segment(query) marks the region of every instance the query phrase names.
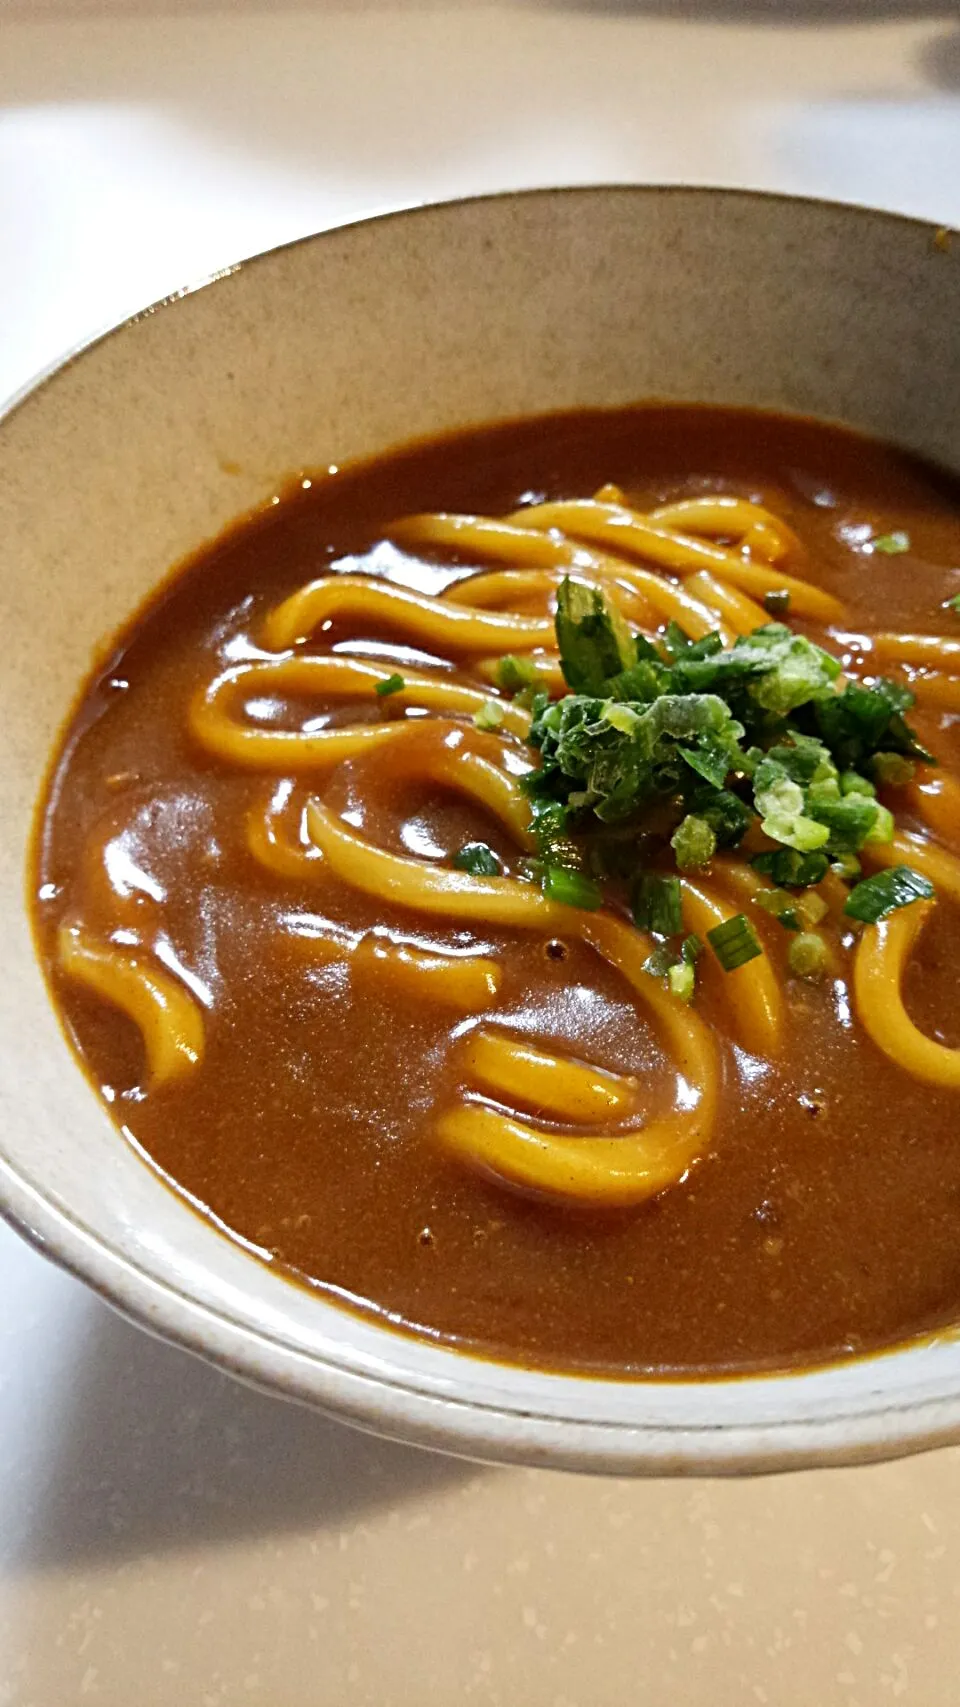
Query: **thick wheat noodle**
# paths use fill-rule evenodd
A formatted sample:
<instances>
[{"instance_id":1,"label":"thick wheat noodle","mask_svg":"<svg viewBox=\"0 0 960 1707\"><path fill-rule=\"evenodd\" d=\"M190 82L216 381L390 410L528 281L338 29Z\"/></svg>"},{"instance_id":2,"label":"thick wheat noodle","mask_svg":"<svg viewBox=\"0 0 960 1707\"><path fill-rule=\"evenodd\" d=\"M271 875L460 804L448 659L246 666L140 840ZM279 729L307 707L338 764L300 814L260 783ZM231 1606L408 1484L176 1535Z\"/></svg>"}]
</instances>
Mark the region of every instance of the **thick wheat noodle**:
<instances>
[{"instance_id":1,"label":"thick wheat noodle","mask_svg":"<svg viewBox=\"0 0 960 1707\"><path fill-rule=\"evenodd\" d=\"M766 624L769 619L763 608L747 595L728 586L711 573L705 570L696 572L686 582L686 590L717 613L718 617L736 635L745 635Z\"/></svg>"},{"instance_id":2,"label":"thick wheat noodle","mask_svg":"<svg viewBox=\"0 0 960 1707\"><path fill-rule=\"evenodd\" d=\"M468 1014L483 1011L497 998L503 974L496 961L487 956L447 955L405 944L394 943L368 932L363 935L350 954L351 969L373 979L381 991L384 981L402 994L417 995Z\"/></svg>"},{"instance_id":3,"label":"thick wheat noodle","mask_svg":"<svg viewBox=\"0 0 960 1707\"><path fill-rule=\"evenodd\" d=\"M955 712L960 711L960 676L953 676L938 672L926 672L914 676L910 679L909 686L919 704L930 706L939 710Z\"/></svg>"},{"instance_id":4,"label":"thick wheat noodle","mask_svg":"<svg viewBox=\"0 0 960 1707\"><path fill-rule=\"evenodd\" d=\"M196 740L210 753L246 768L293 772L322 770L369 750L403 739L407 726L403 720L332 727L319 730L286 730L244 721L237 715L239 704L254 697L299 696L364 697L372 707L385 703L374 690L389 672L383 666L353 657L297 655L234 665L193 696L188 712L188 725ZM438 673L434 676L409 671L404 673L404 686L388 698L396 704L440 710L472 716L484 708L490 696ZM503 731L523 739L529 729L530 715L506 699L500 702Z\"/></svg>"},{"instance_id":5,"label":"thick wheat noodle","mask_svg":"<svg viewBox=\"0 0 960 1707\"><path fill-rule=\"evenodd\" d=\"M579 555L576 547L570 541L524 526L477 515L436 512L408 516L391 523L386 532L391 539L407 548L432 547L456 551L458 555L472 557L481 562L502 561L514 568L525 570L567 570L575 567Z\"/></svg>"},{"instance_id":6,"label":"thick wheat noodle","mask_svg":"<svg viewBox=\"0 0 960 1707\"><path fill-rule=\"evenodd\" d=\"M582 571L522 570L482 571L455 583L442 595L448 601L472 608L515 608L519 601L539 597L553 615L557 590L565 577L577 583L600 588L634 627L647 630L656 629L657 613L646 599L622 579L612 574Z\"/></svg>"},{"instance_id":7,"label":"thick wheat noodle","mask_svg":"<svg viewBox=\"0 0 960 1707\"><path fill-rule=\"evenodd\" d=\"M625 586L640 597L660 620L676 621L692 639L698 639L713 631L719 631L724 644L729 645L734 635L710 607L677 584L621 558L577 547L572 543L533 528L526 530L510 522L485 524L481 530L472 533L480 519L472 516L430 515L410 518L417 525L410 534L404 534L404 543L423 544L439 543L427 526L433 523L456 524L460 543L471 545L473 555L482 558L484 554L509 558L508 545L527 530L531 539L548 538L559 555L556 567L569 570L606 588L608 584ZM447 591L446 598L458 595L461 599L470 581L461 581ZM497 528L503 528L503 540L497 541ZM496 541L499 548L495 554L493 547Z\"/></svg>"},{"instance_id":8,"label":"thick wheat noodle","mask_svg":"<svg viewBox=\"0 0 960 1707\"><path fill-rule=\"evenodd\" d=\"M567 533L621 554L636 556L680 576L705 569L716 574L718 578L754 595L783 590L790 593L792 611L830 624L843 620L844 608L832 595L769 565L750 562L737 552L690 536L674 532L618 505L597 504L594 500L574 499L524 508L506 519L511 523Z\"/></svg>"},{"instance_id":9,"label":"thick wheat noodle","mask_svg":"<svg viewBox=\"0 0 960 1707\"><path fill-rule=\"evenodd\" d=\"M742 543L759 540L761 551L768 561L775 562L791 548L799 550L799 541L782 520L764 507L742 498L721 495L689 498L660 505L647 512L646 519L650 522L686 533L701 534L714 538L738 540ZM622 497L614 502L623 504Z\"/></svg>"},{"instance_id":10,"label":"thick wheat noodle","mask_svg":"<svg viewBox=\"0 0 960 1707\"><path fill-rule=\"evenodd\" d=\"M878 659L940 669L947 674L960 674L960 638L904 633L882 632L871 636L871 651Z\"/></svg>"},{"instance_id":11,"label":"thick wheat noodle","mask_svg":"<svg viewBox=\"0 0 960 1707\"><path fill-rule=\"evenodd\" d=\"M523 1036L485 1027L467 1034L461 1056L465 1081L500 1098L569 1123L616 1119L629 1115L637 1106L640 1088L635 1076L620 1074L554 1053L532 1044Z\"/></svg>"},{"instance_id":12,"label":"thick wheat noodle","mask_svg":"<svg viewBox=\"0 0 960 1707\"><path fill-rule=\"evenodd\" d=\"M741 1045L757 1057L770 1058L777 1053L781 1041L783 1025L783 996L779 982L768 955L762 954L730 973L725 973L709 951L700 959L709 976L722 979L724 999L730 1009L734 1030ZM738 908L703 885L684 878L681 882L684 928L695 933L704 941L710 931L738 913Z\"/></svg>"},{"instance_id":13,"label":"thick wheat noodle","mask_svg":"<svg viewBox=\"0 0 960 1707\"><path fill-rule=\"evenodd\" d=\"M505 878L481 878L389 853L363 840L317 800L311 799L306 807L309 832L340 880L395 904L460 920L577 935L618 967L655 1012L674 1043L679 1035L684 1045L678 1067L685 1090L677 1095L682 1105L663 1123L655 1123L635 1139L605 1140L591 1160L584 1156L571 1171L568 1159L559 1165L557 1158L570 1140L555 1138L545 1148L539 1133L522 1166L497 1149L502 1167L488 1155L475 1154L473 1160L551 1193L603 1201L635 1201L681 1176L708 1138L716 1096L716 1061L711 1038L701 1021L643 971L651 942L642 933L613 919L554 904L530 886ZM461 1148L462 1122L456 1109L440 1122L448 1143ZM637 1152L630 1166L627 1151L620 1151L617 1169L607 1165L606 1148L615 1143L633 1144ZM506 1134L505 1117L490 1115L482 1124L488 1137ZM560 1183L564 1168L570 1174L566 1188Z\"/></svg>"},{"instance_id":14,"label":"thick wheat noodle","mask_svg":"<svg viewBox=\"0 0 960 1707\"><path fill-rule=\"evenodd\" d=\"M404 736L390 747L390 778L409 774L468 795L480 803L505 825L521 848L532 848L530 805L517 782L490 758L464 744L462 731L456 725L403 723ZM247 849L260 864L282 876L309 882L322 878L322 857L316 845L302 835L303 802L294 795L291 780L283 781L266 804L251 806L246 819ZM494 751L500 744L493 736L482 739ZM294 826L293 807L299 815Z\"/></svg>"},{"instance_id":15,"label":"thick wheat noodle","mask_svg":"<svg viewBox=\"0 0 960 1707\"><path fill-rule=\"evenodd\" d=\"M443 1111L435 1124L436 1136L449 1151L496 1178L547 1197L599 1208L627 1207L639 1203L682 1181L691 1167L702 1157L709 1145L709 1129L700 1111L677 1110L655 1119L637 1133L610 1137L605 1130L568 1136L477 1103L462 1101Z\"/></svg>"},{"instance_id":16,"label":"thick wheat noodle","mask_svg":"<svg viewBox=\"0 0 960 1707\"><path fill-rule=\"evenodd\" d=\"M610 1138L604 1131L566 1135L470 1102L460 1102L444 1112L437 1123L438 1138L455 1153L503 1179L557 1198L609 1207L641 1202L680 1180L710 1146L720 1080L715 1045L709 1031L697 1017L645 971L650 942L643 934L605 913L577 913L575 933L619 971L654 1014L666 1040L677 1075L673 1109L652 1119L638 1132Z\"/></svg>"},{"instance_id":17,"label":"thick wheat noodle","mask_svg":"<svg viewBox=\"0 0 960 1707\"><path fill-rule=\"evenodd\" d=\"M854 993L859 1018L875 1044L912 1077L951 1089L960 1089L960 1049L948 1047L922 1033L907 1014L902 997L902 982L912 949L934 910L934 902L916 902L865 928L856 952L854 971Z\"/></svg>"},{"instance_id":18,"label":"thick wheat noodle","mask_svg":"<svg viewBox=\"0 0 960 1707\"><path fill-rule=\"evenodd\" d=\"M386 938L373 929L353 938L293 930L284 934L285 947L297 946L300 960L311 965L338 962L347 967L352 977L364 979L381 994L386 985L404 995L421 997L466 1014L484 1011L497 997L503 976L499 963L485 955L453 955Z\"/></svg>"},{"instance_id":19,"label":"thick wheat noodle","mask_svg":"<svg viewBox=\"0 0 960 1707\"><path fill-rule=\"evenodd\" d=\"M156 1089L178 1079L199 1064L204 1054L204 1020L198 1003L177 980L159 966L152 954L140 948L131 951L95 936L80 925L62 925L57 940L59 966L66 975L127 1015L137 1026L142 1036L152 1088Z\"/></svg>"},{"instance_id":20,"label":"thick wheat noodle","mask_svg":"<svg viewBox=\"0 0 960 1707\"><path fill-rule=\"evenodd\" d=\"M326 623L345 620L374 630L382 626L416 639L423 648L456 654L500 650L517 652L549 644L553 638L553 622L548 618L535 618L465 609L447 601L368 577L340 574L328 575L300 588L269 613L263 626L263 642L271 651L283 651L309 638Z\"/></svg>"}]
</instances>

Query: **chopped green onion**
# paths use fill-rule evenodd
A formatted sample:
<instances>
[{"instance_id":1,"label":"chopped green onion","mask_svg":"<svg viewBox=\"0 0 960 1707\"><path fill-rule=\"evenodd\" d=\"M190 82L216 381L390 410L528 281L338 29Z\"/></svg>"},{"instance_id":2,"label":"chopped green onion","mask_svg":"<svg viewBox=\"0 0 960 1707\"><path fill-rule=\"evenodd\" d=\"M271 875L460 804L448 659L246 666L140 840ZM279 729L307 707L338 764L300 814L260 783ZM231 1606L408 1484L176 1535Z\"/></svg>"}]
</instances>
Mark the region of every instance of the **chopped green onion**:
<instances>
[{"instance_id":1,"label":"chopped green onion","mask_svg":"<svg viewBox=\"0 0 960 1707\"><path fill-rule=\"evenodd\" d=\"M717 841L715 832L709 823L703 818L689 813L681 822L671 838L671 845L674 851L678 867L682 870L696 869L708 863L716 850Z\"/></svg>"},{"instance_id":2,"label":"chopped green onion","mask_svg":"<svg viewBox=\"0 0 960 1707\"><path fill-rule=\"evenodd\" d=\"M482 707L473 715L473 723L478 730L486 732L495 730L502 724L505 713L503 705L498 701L491 699L487 699Z\"/></svg>"},{"instance_id":3,"label":"chopped green onion","mask_svg":"<svg viewBox=\"0 0 960 1707\"><path fill-rule=\"evenodd\" d=\"M825 898L814 890L810 889L797 898L795 904L797 914L804 928L807 929L821 922L830 909Z\"/></svg>"},{"instance_id":4,"label":"chopped green onion","mask_svg":"<svg viewBox=\"0 0 960 1707\"><path fill-rule=\"evenodd\" d=\"M497 855L489 845L481 842L467 843L453 856L452 863L455 869L475 875L484 876L495 876L501 873L502 865Z\"/></svg>"},{"instance_id":5,"label":"chopped green onion","mask_svg":"<svg viewBox=\"0 0 960 1707\"><path fill-rule=\"evenodd\" d=\"M547 866L542 876L542 890L547 899L569 906L595 911L602 903L602 894L598 885L591 879L578 872L570 870L562 866Z\"/></svg>"},{"instance_id":6,"label":"chopped green onion","mask_svg":"<svg viewBox=\"0 0 960 1707\"><path fill-rule=\"evenodd\" d=\"M496 678L498 687L503 691L515 694L526 688L539 686L541 679L540 671L530 658L510 654L501 657L496 666Z\"/></svg>"},{"instance_id":7,"label":"chopped green onion","mask_svg":"<svg viewBox=\"0 0 960 1707\"><path fill-rule=\"evenodd\" d=\"M887 534L875 537L871 543L873 551L886 555L898 555L908 551L910 547L910 537L906 532L899 530Z\"/></svg>"},{"instance_id":8,"label":"chopped green onion","mask_svg":"<svg viewBox=\"0 0 960 1707\"><path fill-rule=\"evenodd\" d=\"M753 869L770 878L777 887L808 887L820 882L826 873L829 863L827 855L819 851L804 853L791 848L780 848L754 856L751 862Z\"/></svg>"},{"instance_id":9,"label":"chopped green onion","mask_svg":"<svg viewBox=\"0 0 960 1707\"><path fill-rule=\"evenodd\" d=\"M949 609L954 612L960 613L960 592L945 600L945 608Z\"/></svg>"},{"instance_id":10,"label":"chopped green onion","mask_svg":"<svg viewBox=\"0 0 960 1707\"><path fill-rule=\"evenodd\" d=\"M384 697L391 695L403 690L406 684L403 676L398 673L394 673L376 684L375 691L379 696Z\"/></svg>"},{"instance_id":11,"label":"chopped green onion","mask_svg":"<svg viewBox=\"0 0 960 1707\"><path fill-rule=\"evenodd\" d=\"M737 914L709 931L706 937L726 973L732 972L763 953L761 945L751 924L743 914Z\"/></svg>"},{"instance_id":12,"label":"chopped green onion","mask_svg":"<svg viewBox=\"0 0 960 1707\"><path fill-rule=\"evenodd\" d=\"M781 618L786 617L789 612L791 603L791 596L789 589L770 589L763 594L763 607L770 615Z\"/></svg>"},{"instance_id":13,"label":"chopped green onion","mask_svg":"<svg viewBox=\"0 0 960 1707\"><path fill-rule=\"evenodd\" d=\"M881 787L898 787L907 785L914 777L916 766L912 760L897 752L881 752L874 755L871 761L871 768L876 784Z\"/></svg>"},{"instance_id":14,"label":"chopped green onion","mask_svg":"<svg viewBox=\"0 0 960 1707\"><path fill-rule=\"evenodd\" d=\"M839 853L831 859L830 868L834 874L846 882L854 882L861 876L862 868L860 860L850 851Z\"/></svg>"},{"instance_id":15,"label":"chopped green onion","mask_svg":"<svg viewBox=\"0 0 960 1707\"><path fill-rule=\"evenodd\" d=\"M682 960L669 968L667 974L667 981L670 992L681 1001L688 1004L692 1001L695 991L696 976L693 964Z\"/></svg>"},{"instance_id":16,"label":"chopped green onion","mask_svg":"<svg viewBox=\"0 0 960 1707\"><path fill-rule=\"evenodd\" d=\"M856 794L872 798L877 792L874 784L855 770L847 770L840 775L840 790L842 795Z\"/></svg>"},{"instance_id":17,"label":"chopped green onion","mask_svg":"<svg viewBox=\"0 0 960 1707\"><path fill-rule=\"evenodd\" d=\"M787 891L780 889L759 889L754 896L755 904L775 918L787 930L796 932L800 930L800 921L794 899Z\"/></svg>"},{"instance_id":18,"label":"chopped green onion","mask_svg":"<svg viewBox=\"0 0 960 1707\"><path fill-rule=\"evenodd\" d=\"M704 945L697 933L689 933L682 942L680 952L682 960L692 965L694 964L703 950Z\"/></svg>"},{"instance_id":19,"label":"chopped green onion","mask_svg":"<svg viewBox=\"0 0 960 1707\"><path fill-rule=\"evenodd\" d=\"M602 720L620 733L631 736L641 722L641 715L628 705L619 701L609 700L604 704L600 715Z\"/></svg>"},{"instance_id":20,"label":"chopped green onion","mask_svg":"<svg viewBox=\"0 0 960 1707\"><path fill-rule=\"evenodd\" d=\"M896 910L920 899L931 899L935 894L934 886L926 877L905 866L894 866L883 870L858 883L847 899L844 909L846 915L869 924L875 923Z\"/></svg>"},{"instance_id":21,"label":"chopped green onion","mask_svg":"<svg viewBox=\"0 0 960 1707\"><path fill-rule=\"evenodd\" d=\"M877 802L876 809L876 814L873 824L864 839L864 845L875 844L888 844L893 840L894 832L894 819L889 809Z\"/></svg>"},{"instance_id":22,"label":"chopped green onion","mask_svg":"<svg viewBox=\"0 0 960 1707\"><path fill-rule=\"evenodd\" d=\"M789 970L796 976L810 980L822 977L829 967L829 951L823 938L815 932L804 931L794 938L790 945L788 956Z\"/></svg>"},{"instance_id":23,"label":"chopped green onion","mask_svg":"<svg viewBox=\"0 0 960 1707\"><path fill-rule=\"evenodd\" d=\"M678 878L651 873L646 873L639 878L633 891L632 904L634 921L639 928L663 936L671 936L679 933L682 928L681 899L680 882Z\"/></svg>"}]
</instances>

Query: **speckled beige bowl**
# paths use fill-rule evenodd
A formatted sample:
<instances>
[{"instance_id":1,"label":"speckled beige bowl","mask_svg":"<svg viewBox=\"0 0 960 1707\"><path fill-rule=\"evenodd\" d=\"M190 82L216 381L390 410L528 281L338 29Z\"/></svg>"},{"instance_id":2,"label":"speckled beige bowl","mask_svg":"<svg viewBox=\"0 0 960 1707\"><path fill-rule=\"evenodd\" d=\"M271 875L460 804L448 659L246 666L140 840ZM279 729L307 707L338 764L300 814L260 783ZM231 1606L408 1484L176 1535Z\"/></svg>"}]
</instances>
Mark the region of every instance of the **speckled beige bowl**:
<instances>
[{"instance_id":1,"label":"speckled beige bowl","mask_svg":"<svg viewBox=\"0 0 960 1707\"><path fill-rule=\"evenodd\" d=\"M127 1146L93 1096L58 1029L33 952L24 903L25 848L46 759L90 657L176 559L259 502L292 470L340 462L434 430L520 412L659 396L775 405L840 418L960 466L960 249L925 225L846 207L714 191L603 188L509 196L430 208L356 225L265 255L141 315L69 360L16 404L0 427L0 595L2 599L0 928L0 1208L26 1235L137 1321L260 1385L386 1433L477 1456L626 1472L728 1472L888 1456L960 1437L960 1344L952 1337L810 1374L706 1383L633 1383L546 1376L461 1356L361 1321L290 1286L196 1216Z\"/></svg>"}]
</instances>

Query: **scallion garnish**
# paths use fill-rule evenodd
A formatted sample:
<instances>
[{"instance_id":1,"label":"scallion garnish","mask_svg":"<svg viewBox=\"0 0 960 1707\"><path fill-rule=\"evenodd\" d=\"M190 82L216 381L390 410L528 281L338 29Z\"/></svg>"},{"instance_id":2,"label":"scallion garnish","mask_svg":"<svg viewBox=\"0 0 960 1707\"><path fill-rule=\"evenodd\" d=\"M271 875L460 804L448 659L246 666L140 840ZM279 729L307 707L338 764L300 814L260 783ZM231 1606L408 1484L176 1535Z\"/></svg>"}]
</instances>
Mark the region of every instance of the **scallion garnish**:
<instances>
[{"instance_id":1,"label":"scallion garnish","mask_svg":"<svg viewBox=\"0 0 960 1707\"><path fill-rule=\"evenodd\" d=\"M960 613L960 592L945 600L945 608L946 608L956 613Z\"/></svg>"},{"instance_id":2,"label":"scallion garnish","mask_svg":"<svg viewBox=\"0 0 960 1707\"><path fill-rule=\"evenodd\" d=\"M529 687L535 687L540 684L541 676L537 666L527 657L509 654L500 658L496 667L496 679L498 687L505 692L515 694Z\"/></svg>"},{"instance_id":3,"label":"scallion garnish","mask_svg":"<svg viewBox=\"0 0 960 1707\"><path fill-rule=\"evenodd\" d=\"M829 950L823 938L815 932L804 931L795 937L791 943L788 954L788 962L790 970L795 976L812 980L822 977L829 968Z\"/></svg>"},{"instance_id":4,"label":"scallion garnish","mask_svg":"<svg viewBox=\"0 0 960 1707\"><path fill-rule=\"evenodd\" d=\"M394 673L375 684L375 691L378 696L386 697L403 690L406 684L403 676L398 673Z\"/></svg>"},{"instance_id":5,"label":"scallion garnish","mask_svg":"<svg viewBox=\"0 0 960 1707\"><path fill-rule=\"evenodd\" d=\"M906 866L894 866L885 869L858 883L851 892L844 906L844 911L847 916L872 925L893 912L918 900L934 898L935 888L928 878Z\"/></svg>"},{"instance_id":6,"label":"scallion garnish","mask_svg":"<svg viewBox=\"0 0 960 1707\"><path fill-rule=\"evenodd\" d=\"M645 872L638 880L634 888L632 900L633 916L638 928L666 937L678 934L682 928L681 899L680 882L678 878Z\"/></svg>"},{"instance_id":7,"label":"scallion garnish","mask_svg":"<svg viewBox=\"0 0 960 1707\"><path fill-rule=\"evenodd\" d=\"M681 960L670 967L667 973L667 981L669 990L675 997L688 1004L692 1002L695 991L696 977L694 965L690 962Z\"/></svg>"},{"instance_id":8,"label":"scallion garnish","mask_svg":"<svg viewBox=\"0 0 960 1707\"><path fill-rule=\"evenodd\" d=\"M762 947L750 922L743 914L737 914L707 932L707 939L726 973L732 972L763 953Z\"/></svg>"},{"instance_id":9,"label":"scallion garnish","mask_svg":"<svg viewBox=\"0 0 960 1707\"><path fill-rule=\"evenodd\" d=\"M696 869L708 863L716 850L717 842L716 833L705 818L691 813L684 817L671 838L671 843L679 870Z\"/></svg>"},{"instance_id":10,"label":"scallion garnish","mask_svg":"<svg viewBox=\"0 0 960 1707\"><path fill-rule=\"evenodd\" d=\"M897 555L909 551L911 542L908 534L900 529L884 535L877 536L870 542L873 551L886 555Z\"/></svg>"},{"instance_id":11,"label":"scallion garnish","mask_svg":"<svg viewBox=\"0 0 960 1707\"><path fill-rule=\"evenodd\" d=\"M909 783L915 774L916 766L912 760L896 752L879 752L871 759L871 770L876 784L881 787L901 787Z\"/></svg>"},{"instance_id":12,"label":"scallion garnish","mask_svg":"<svg viewBox=\"0 0 960 1707\"><path fill-rule=\"evenodd\" d=\"M680 950L681 958L687 963L693 965L703 950L704 945L697 933L691 933L683 939Z\"/></svg>"},{"instance_id":13,"label":"scallion garnish","mask_svg":"<svg viewBox=\"0 0 960 1707\"><path fill-rule=\"evenodd\" d=\"M755 870L770 878L777 887L805 888L819 883L825 875L830 864L827 855L819 851L803 853L795 849L783 847L755 856L751 862Z\"/></svg>"},{"instance_id":14,"label":"scallion garnish","mask_svg":"<svg viewBox=\"0 0 960 1707\"><path fill-rule=\"evenodd\" d=\"M493 699L487 699L482 706L473 716L473 723L478 730L485 732L491 732L497 729L503 722L505 713L503 704Z\"/></svg>"},{"instance_id":15,"label":"scallion garnish","mask_svg":"<svg viewBox=\"0 0 960 1707\"><path fill-rule=\"evenodd\" d=\"M547 899L569 906L595 911L602 903L602 892L595 882L581 873L561 866L547 866L542 877L542 891Z\"/></svg>"},{"instance_id":16,"label":"scallion garnish","mask_svg":"<svg viewBox=\"0 0 960 1707\"><path fill-rule=\"evenodd\" d=\"M492 848L487 843L475 842L466 844L453 856L452 863L455 869L474 875L483 876L495 876L500 874L502 869L501 862Z\"/></svg>"}]
</instances>

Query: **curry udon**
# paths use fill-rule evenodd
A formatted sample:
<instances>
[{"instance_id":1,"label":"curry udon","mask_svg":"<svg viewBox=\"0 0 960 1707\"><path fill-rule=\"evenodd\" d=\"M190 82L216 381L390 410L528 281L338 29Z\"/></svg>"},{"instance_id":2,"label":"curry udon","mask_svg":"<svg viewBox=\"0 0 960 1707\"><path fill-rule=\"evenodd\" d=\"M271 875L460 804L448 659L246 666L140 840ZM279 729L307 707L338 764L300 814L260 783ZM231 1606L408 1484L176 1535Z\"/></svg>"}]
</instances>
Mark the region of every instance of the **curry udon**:
<instances>
[{"instance_id":1,"label":"curry udon","mask_svg":"<svg viewBox=\"0 0 960 1707\"><path fill-rule=\"evenodd\" d=\"M178 572L131 624L83 694L57 756L38 823L35 878L37 938L68 1033L123 1133L194 1203L267 1259L328 1295L440 1339L550 1366L657 1372L798 1364L884 1344L960 1316L960 491L945 474L835 426L749 411L654 405L552 416L473 430L297 482Z\"/></svg>"}]
</instances>

